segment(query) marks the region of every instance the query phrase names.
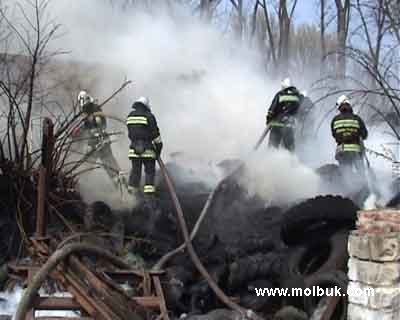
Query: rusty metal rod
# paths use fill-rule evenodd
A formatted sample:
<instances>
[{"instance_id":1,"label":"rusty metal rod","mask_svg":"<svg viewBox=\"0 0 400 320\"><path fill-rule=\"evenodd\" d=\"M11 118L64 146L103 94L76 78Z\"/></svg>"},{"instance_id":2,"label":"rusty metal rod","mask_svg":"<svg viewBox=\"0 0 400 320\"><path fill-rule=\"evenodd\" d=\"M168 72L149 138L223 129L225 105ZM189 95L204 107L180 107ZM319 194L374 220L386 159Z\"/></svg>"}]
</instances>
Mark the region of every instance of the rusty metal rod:
<instances>
[{"instance_id":1,"label":"rusty metal rod","mask_svg":"<svg viewBox=\"0 0 400 320\"><path fill-rule=\"evenodd\" d=\"M80 310L81 306L77 303L75 299L71 298L55 297L39 297L35 302L35 310L73 310Z\"/></svg>"},{"instance_id":2,"label":"rusty metal rod","mask_svg":"<svg viewBox=\"0 0 400 320\"><path fill-rule=\"evenodd\" d=\"M88 300L92 304L95 309L94 313L89 315L96 317L101 316L100 318L106 320L119 320L121 319L105 302L100 296L95 294L96 293L90 285L88 284L86 279L83 279L73 272L67 269L63 272L65 272L66 277L70 283L78 289L83 296L83 298Z\"/></svg>"},{"instance_id":3,"label":"rusty metal rod","mask_svg":"<svg viewBox=\"0 0 400 320\"><path fill-rule=\"evenodd\" d=\"M29 284L22 297L16 311L14 320L24 320L25 315L32 305L37 292L45 280L52 271L71 254L78 253L89 253L104 258L119 267L128 269L131 267L125 263L125 262L103 249L92 245L80 243L81 244L73 244L67 245L61 249L54 252L46 262L34 276L32 280Z\"/></svg>"},{"instance_id":4,"label":"rusty metal rod","mask_svg":"<svg viewBox=\"0 0 400 320\"><path fill-rule=\"evenodd\" d=\"M84 276L87 281L95 291L97 291L104 303L116 314L122 319L143 320L131 310L121 306L129 306L128 299L124 299L125 297L117 294L112 290L105 284L82 263L79 259L74 256L70 256L69 262L72 268L74 269Z\"/></svg>"},{"instance_id":5,"label":"rusty metal rod","mask_svg":"<svg viewBox=\"0 0 400 320\"><path fill-rule=\"evenodd\" d=\"M81 306L81 310L86 312L87 314L92 315L100 314L103 312L98 309L102 307L98 306L93 299L85 294L85 288L81 286L81 284L76 281L63 271L54 273L56 274L51 277L61 283L65 290L71 293Z\"/></svg>"}]
</instances>

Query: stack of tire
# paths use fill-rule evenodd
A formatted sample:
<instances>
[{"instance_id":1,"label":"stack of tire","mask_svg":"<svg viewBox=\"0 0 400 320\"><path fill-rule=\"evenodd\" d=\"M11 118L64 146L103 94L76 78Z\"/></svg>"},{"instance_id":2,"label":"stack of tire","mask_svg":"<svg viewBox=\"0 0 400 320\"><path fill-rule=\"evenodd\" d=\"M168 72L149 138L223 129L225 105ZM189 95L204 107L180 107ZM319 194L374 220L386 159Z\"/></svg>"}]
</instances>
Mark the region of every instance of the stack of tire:
<instances>
[{"instance_id":1,"label":"stack of tire","mask_svg":"<svg viewBox=\"0 0 400 320\"><path fill-rule=\"evenodd\" d=\"M354 229L358 207L351 200L336 196L319 196L299 204L288 210L283 219L281 234L282 241L288 246L289 252L287 256L287 269L283 277L282 286L290 289L299 288L305 289L318 286L322 288L332 288L337 286L346 291L347 283L346 268L348 259L347 246L348 235L350 230ZM310 317L319 305L321 297L303 296L286 298L285 304L304 310ZM337 305L333 315L333 319L346 319L347 308L347 301L343 298Z\"/></svg>"}]
</instances>

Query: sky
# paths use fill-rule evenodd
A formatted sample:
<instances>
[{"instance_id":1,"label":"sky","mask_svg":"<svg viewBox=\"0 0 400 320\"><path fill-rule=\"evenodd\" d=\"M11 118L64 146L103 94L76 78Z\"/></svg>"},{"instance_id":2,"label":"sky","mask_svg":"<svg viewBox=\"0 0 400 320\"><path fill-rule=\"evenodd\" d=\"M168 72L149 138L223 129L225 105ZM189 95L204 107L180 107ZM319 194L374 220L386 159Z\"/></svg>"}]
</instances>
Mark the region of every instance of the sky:
<instances>
[{"instance_id":1,"label":"sky","mask_svg":"<svg viewBox=\"0 0 400 320\"><path fill-rule=\"evenodd\" d=\"M300 0L297 5L295 13L295 22L298 23L304 23L312 21L318 21L317 15L319 9L316 5L314 0Z\"/></svg>"}]
</instances>

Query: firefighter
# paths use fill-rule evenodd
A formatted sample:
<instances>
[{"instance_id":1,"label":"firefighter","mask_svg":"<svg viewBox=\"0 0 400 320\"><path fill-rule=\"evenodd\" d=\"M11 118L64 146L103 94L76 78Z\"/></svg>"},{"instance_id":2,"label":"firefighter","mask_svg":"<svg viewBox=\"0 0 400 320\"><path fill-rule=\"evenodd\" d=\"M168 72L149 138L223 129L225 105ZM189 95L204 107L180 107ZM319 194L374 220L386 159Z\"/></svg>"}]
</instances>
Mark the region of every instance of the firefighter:
<instances>
[{"instance_id":1,"label":"firefighter","mask_svg":"<svg viewBox=\"0 0 400 320\"><path fill-rule=\"evenodd\" d=\"M360 176L364 176L365 171L364 164L364 149L363 140L367 139L368 133L365 124L359 116L354 114L350 101L347 96L343 95L338 98L336 105L340 113L334 117L331 123L331 128L332 134L337 144L335 159L338 161L340 166L344 169L345 173L352 172L354 168Z\"/></svg>"},{"instance_id":2,"label":"firefighter","mask_svg":"<svg viewBox=\"0 0 400 320\"><path fill-rule=\"evenodd\" d=\"M294 134L295 118L302 100L302 96L296 87L292 86L290 79L286 78L281 82L282 90L277 93L274 98L268 111L266 122L271 128L269 142L269 146L277 148L282 144L284 148L290 151L293 151L295 146Z\"/></svg>"},{"instance_id":3,"label":"firefighter","mask_svg":"<svg viewBox=\"0 0 400 320\"><path fill-rule=\"evenodd\" d=\"M132 193L139 194L140 185L142 170L142 165L144 166L145 176L145 183L143 189L144 194L151 196L155 194L155 167L156 159L160 156L163 145L156 119L151 110L149 100L147 97L141 97L136 100L132 106L132 110L127 118L127 123L129 138L131 142L129 153L129 158L132 163L132 168L129 179L129 185L128 190Z\"/></svg>"},{"instance_id":4,"label":"firefighter","mask_svg":"<svg viewBox=\"0 0 400 320\"><path fill-rule=\"evenodd\" d=\"M99 158L107 174L111 179L117 189L120 185L120 168L112 152L110 139L109 135L106 131L107 127L107 123L106 118L101 108L89 94L85 91L81 91L78 96L78 102L83 118L83 125L75 131L74 136L81 135L81 129L83 134L83 135L87 137L87 145L85 155L86 159L96 162Z\"/></svg>"}]
</instances>

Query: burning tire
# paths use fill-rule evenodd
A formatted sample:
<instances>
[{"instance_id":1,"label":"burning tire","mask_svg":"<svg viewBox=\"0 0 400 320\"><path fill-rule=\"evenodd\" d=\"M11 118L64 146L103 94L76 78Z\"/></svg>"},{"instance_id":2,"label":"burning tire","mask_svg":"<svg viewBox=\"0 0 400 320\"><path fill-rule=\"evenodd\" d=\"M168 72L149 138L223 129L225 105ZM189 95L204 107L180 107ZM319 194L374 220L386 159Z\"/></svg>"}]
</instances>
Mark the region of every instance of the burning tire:
<instances>
[{"instance_id":1,"label":"burning tire","mask_svg":"<svg viewBox=\"0 0 400 320\"><path fill-rule=\"evenodd\" d=\"M281 230L281 235L282 239L287 245L292 246L301 244L308 241L306 239L318 239L325 238L341 229L353 229L355 226L356 214L359 209L351 200L343 198L339 196L319 196L315 198L310 199L295 206L288 210L284 215Z\"/></svg>"}]
</instances>

